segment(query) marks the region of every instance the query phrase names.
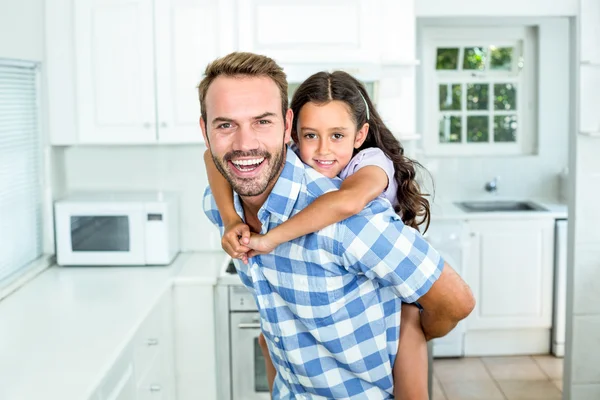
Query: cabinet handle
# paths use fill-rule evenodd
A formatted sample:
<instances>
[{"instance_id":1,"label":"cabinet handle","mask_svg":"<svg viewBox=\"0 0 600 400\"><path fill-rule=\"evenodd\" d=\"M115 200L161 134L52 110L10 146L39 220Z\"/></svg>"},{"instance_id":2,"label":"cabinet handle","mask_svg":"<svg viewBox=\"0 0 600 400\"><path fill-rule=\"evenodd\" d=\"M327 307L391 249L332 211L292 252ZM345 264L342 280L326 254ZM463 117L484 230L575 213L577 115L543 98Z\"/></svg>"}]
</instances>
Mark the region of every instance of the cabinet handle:
<instances>
[{"instance_id":1,"label":"cabinet handle","mask_svg":"<svg viewBox=\"0 0 600 400\"><path fill-rule=\"evenodd\" d=\"M146 344L149 346L154 346L159 344L159 340L155 338L149 338L148 340L147 338Z\"/></svg>"},{"instance_id":2,"label":"cabinet handle","mask_svg":"<svg viewBox=\"0 0 600 400\"><path fill-rule=\"evenodd\" d=\"M238 324L238 326L239 329L260 329L260 323L242 323Z\"/></svg>"},{"instance_id":3,"label":"cabinet handle","mask_svg":"<svg viewBox=\"0 0 600 400\"><path fill-rule=\"evenodd\" d=\"M161 122L160 127L162 128L166 128L168 126L166 122Z\"/></svg>"},{"instance_id":4,"label":"cabinet handle","mask_svg":"<svg viewBox=\"0 0 600 400\"><path fill-rule=\"evenodd\" d=\"M143 126L145 129L149 129L151 126L152 125L148 122L147 122L143 124Z\"/></svg>"},{"instance_id":5,"label":"cabinet handle","mask_svg":"<svg viewBox=\"0 0 600 400\"><path fill-rule=\"evenodd\" d=\"M159 385L154 384L156 385L151 385L149 388L150 392L160 392L162 389L163 388Z\"/></svg>"},{"instance_id":6,"label":"cabinet handle","mask_svg":"<svg viewBox=\"0 0 600 400\"><path fill-rule=\"evenodd\" d=\"M472 232L470 234L471 237L475 237L476 235L476 233Z\"/></svg>"}]
</instances>

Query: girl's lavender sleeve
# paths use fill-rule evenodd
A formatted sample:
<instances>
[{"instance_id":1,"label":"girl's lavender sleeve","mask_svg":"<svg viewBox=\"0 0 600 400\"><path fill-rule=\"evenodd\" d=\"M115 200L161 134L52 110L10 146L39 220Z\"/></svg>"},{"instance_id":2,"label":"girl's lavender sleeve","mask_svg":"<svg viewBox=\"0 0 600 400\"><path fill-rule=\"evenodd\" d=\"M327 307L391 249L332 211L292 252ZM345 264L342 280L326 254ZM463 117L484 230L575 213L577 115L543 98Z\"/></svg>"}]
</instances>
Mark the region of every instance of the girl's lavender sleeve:
<instances>
[{"instance_id":1,"label":"girl's lavender sleeve","mask_svg":"<svg viewBox=\"0 0 600 400\"><path fill-rule=\"evenodd\" d=\"M380 148L368 148L361 151L353 157L349 164L345 167L339 175L340 179L345 179L360 169L366 166L376 166L382 168L388 177L388 185L380 196L389 200L392 205L396 205L397 201L397 183L394 177L394 165L391 159L390 160Z\"/></svg>"}]
</instances>

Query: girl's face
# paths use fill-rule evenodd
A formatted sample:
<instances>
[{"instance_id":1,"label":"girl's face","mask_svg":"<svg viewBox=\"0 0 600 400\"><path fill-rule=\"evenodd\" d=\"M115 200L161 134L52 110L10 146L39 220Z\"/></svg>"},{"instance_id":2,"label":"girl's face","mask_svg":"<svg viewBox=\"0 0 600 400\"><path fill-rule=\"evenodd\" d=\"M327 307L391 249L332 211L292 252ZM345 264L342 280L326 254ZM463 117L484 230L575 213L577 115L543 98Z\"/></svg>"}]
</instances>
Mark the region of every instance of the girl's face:
<instances>
[{"instance_id":1,"label":"girl's face","mask_svg":"<svg viewBox=\"0 0 600 400\"><path fill-rule=\"evenodd\" d=\"M319 105L311 102L305 104L300 110L297 123L298 145L302 161L324 175L330 178L336 177L350 161L353 155L353 150L360 147L366 138L369 126L366 122L358 131L350 114L350 110L347 104L341 101L333 100L323 105Z\"/></svg>"}]
</instances>

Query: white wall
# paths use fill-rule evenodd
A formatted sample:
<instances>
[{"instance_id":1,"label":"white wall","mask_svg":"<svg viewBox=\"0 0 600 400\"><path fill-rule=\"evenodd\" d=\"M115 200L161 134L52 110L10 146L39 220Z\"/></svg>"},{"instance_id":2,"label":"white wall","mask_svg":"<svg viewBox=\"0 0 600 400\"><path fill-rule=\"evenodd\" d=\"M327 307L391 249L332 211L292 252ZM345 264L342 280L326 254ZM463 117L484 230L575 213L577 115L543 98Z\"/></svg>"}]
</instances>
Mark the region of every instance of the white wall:
<instances>
[{"instance_id":1,"label":"white wall","mask_svg":"<svg viewBox=\"0 0 600 400\"><path fill-rule=\"evenodd\" d=\"M436 198L448 200L473 199L488 195L483 188L485 183L496 176L500 177L498 195L508 197L557 199L559 190L558 174L568 165L569 101L569 27L567 18L547 18L534 21L521 19L495 20L496 24L526 23L530 25L534 22L539 23L538 40L539 63L540 67L538 75L538 132L539 154L526 156L482 157L418 157L419 161L426 167L433 176L436 187ZM419 96L423 91L418 87L417 91L419 131L423 125L424 116L421 104L422 100ZM419 32L426 26L442 23L435 19L420 19L418 26ZM481 20L455 19L454 23L462 26ZM446 26L453 21L445 19Z\"/></svg>"},{"instance_id":2,"label":"white wall","mask_svg":"<svg viewBox=\"0 0 600 400\"><path fill-rule=\"evenodd\" d=\"M505 0L501 1L497 0L417 0L415 3L415 12L417 17L425 17L490 16L514 17L517 16L572 16L577 15L578 9L578 0L557 0L553 1L543 0Z\"/></svg>"},{"instance_id":3,"label":"white wall","mask_svg":"<svg viewBox=\"0 0 600 400\"><path fill-rule=\"evenodd\" d=\"M175 191L179 193L180 201L181 245L184 251L196 251L220 249L220 237L216 229L205 216L202 207L204 190L208 183L203 160L204 146L160 146L70 147L64 149L64 182L54 182L55 186L60 184L64 191L89 190L156 190Z\"/></svg>"},{"instance_id":4,"label":"white wall","mask_svg":"<svg viewBox=\"0 0 600 400\"><path fill-rule=\"evenodd\" d=\"M25 60L40 61L44 59L44 0L0 0L0 58L8 58Z\"/></svg>"}]
</instances>

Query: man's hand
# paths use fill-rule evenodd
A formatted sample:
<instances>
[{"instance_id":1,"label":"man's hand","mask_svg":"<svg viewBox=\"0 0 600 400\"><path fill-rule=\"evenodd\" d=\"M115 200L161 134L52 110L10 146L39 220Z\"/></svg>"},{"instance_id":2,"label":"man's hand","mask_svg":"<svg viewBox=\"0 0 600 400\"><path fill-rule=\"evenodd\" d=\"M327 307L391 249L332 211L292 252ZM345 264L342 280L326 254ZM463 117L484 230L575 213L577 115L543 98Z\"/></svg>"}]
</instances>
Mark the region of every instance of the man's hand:
<instances>
[{"instance_id":1,"label":"man's hand","mask_svg":"<svg viewBox=\"0 0 600 400\"><path fill-rule=\"evenodd\" d=\"M237 220L224 226L224 233L221 242L223 250L233 258L242 260L246 265L248 262L248 253L251 249L246 246L250 240L250 229L248 225L244 224L241 220Z\"/></svg>"},{"instance_id":2,"label":"man's hand","mask_svg":"<svg viewBox=\"0 0 600 400\"><path fill-rule=\"evenodd\" d=\"M456 325L461 320L467 317L471 312L475 306L475 300L470 288L454 270L446 263L440 276L427 293L417 300L423 308L421 315L421 324L427 340L443 336L450 332Z\"/></svg>"}]
</instances>

